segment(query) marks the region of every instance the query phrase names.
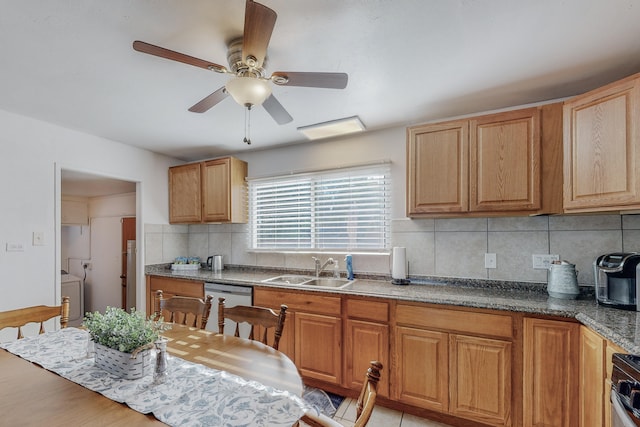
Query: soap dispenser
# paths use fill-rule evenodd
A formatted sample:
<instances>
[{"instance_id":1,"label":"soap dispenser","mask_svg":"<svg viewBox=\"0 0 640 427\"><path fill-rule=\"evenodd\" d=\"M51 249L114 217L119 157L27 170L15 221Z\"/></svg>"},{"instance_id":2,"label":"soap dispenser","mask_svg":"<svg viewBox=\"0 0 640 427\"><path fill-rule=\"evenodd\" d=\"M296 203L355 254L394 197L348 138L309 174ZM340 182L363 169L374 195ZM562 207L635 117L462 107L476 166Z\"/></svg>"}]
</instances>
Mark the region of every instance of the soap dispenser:
<instances>
[{"instance_id":1,"label":"soap dispenser","mask_svg":"<svg viewBox=\"0 0 640 427\"><path fill-rule=\"evenodd\" d=\"M347 277L348 280L352 280L354 279L352 261L352 255L348 254L345 258L346 265Z\"/></svg>"}]
</instances>

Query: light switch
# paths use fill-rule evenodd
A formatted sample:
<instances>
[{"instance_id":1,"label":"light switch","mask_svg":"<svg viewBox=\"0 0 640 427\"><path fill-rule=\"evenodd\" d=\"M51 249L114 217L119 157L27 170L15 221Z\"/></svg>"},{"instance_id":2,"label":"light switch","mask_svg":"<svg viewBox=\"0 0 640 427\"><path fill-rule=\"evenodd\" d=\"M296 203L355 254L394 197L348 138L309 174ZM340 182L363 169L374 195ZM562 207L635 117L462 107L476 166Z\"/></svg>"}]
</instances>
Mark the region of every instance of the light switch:
<instances>
[{"instance_id":1,"label":"light switch","mask_svg":"<svg viewBox=\"0 0 640 427\"><path fill-rule=\"evenodd\" d=\"M33 246L42 246L45 244L44 239L44 232L35 232L34 230L33 234L32 241Z\"/></svg>"},{"instance_id":2,"label":"light switch","mask_svg":"<svg viewBox=\"0 0 640 427\"><path fill-rule=\"evenodd\" d=\"M22 243L6 243L6 251L9 252L20 252L24 251L24 248Z\"/></svg>"}]
</instances>

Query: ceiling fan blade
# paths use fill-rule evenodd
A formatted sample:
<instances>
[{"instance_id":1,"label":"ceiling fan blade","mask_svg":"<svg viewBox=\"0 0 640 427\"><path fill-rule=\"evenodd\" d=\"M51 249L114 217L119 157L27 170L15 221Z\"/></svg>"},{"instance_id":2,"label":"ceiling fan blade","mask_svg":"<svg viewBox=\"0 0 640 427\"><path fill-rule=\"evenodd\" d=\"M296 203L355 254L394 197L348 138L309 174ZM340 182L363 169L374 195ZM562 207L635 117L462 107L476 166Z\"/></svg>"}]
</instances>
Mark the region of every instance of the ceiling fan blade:
<instances>
[{"instance_id":1,"label":"ceiling fan blade","mask_svg":"<svg viewBox=\"0 0 640 427\"><path fill-rule=\"evenodd\" d=\"M191 112L200 113L204 113L227 97L228 93L223 86L194 105L188 110Z\"/></svg>"},{"instance_id":2,"label":"ceiling fan blade","mask_svg":"<svg viewBox=\"0 0 640 427\"><path fill-rule=\"evenodd\" d=\"M273 73L271 77L273 82L279 85L290 86L316 87L321 88L343 89L347 86L348 80L348 75L344 73L303 72L285 72L279 71ZM280 82L283 78L287 80L283 82Z\"/></svg>"},{"instance_id":3,"label":"ceiling fan blade","mask_svg":"<svg viewBox=\"0 0 640 427\"><path fill-rule=\"evenodd\" d=\"M291 122L293 119L275 97L271 94L262 104L265 109L272 117L277 123L281 125Z\"/></svg>"},{"instance_id":4,"label":"ceiling fan blade","mask_svg":"<svg viewBox=\"0 0 640 427\"><path fill-rule=\"evenodd\" d=\"M242 56L245 61L248 55L256 58L256 66L261 67L264 61L269 43L277 17L276 12L261 4L250 0L246 0Z\"/></svg>"},{"instance_id":5,"label":"ceiling fan blade","mask_svg":"<svg viewBox=\"0 0 640 427\"><path fill-rule=\"evenodd\" d=\"M225 72L228 70L224 66L200 59L164 48L140 41L134 41L133 46L134 50L144 53L187 64L206 69L221 72Z\"/></svg>"}]
</instances>

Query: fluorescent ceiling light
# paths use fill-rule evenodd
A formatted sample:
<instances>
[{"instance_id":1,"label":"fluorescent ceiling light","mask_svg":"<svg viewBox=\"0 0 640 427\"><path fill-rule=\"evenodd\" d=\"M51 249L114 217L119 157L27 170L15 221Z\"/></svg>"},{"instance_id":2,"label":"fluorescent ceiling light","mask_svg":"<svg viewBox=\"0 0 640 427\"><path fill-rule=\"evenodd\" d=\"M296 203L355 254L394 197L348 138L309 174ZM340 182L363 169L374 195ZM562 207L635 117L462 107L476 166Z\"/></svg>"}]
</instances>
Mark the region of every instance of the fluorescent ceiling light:
<instances>
[{"instance_id":1,"label":"fluorescent ceiling light","mask_svg":"<svg viewBox=\"0 0 640 427\"><path fill-rule=\"evenodd\" d=\"M297 128L297 130L304 134L310 140L320 139L364 131L365 127L357 116L335 120Z\"/></svg>"}]
</instances>

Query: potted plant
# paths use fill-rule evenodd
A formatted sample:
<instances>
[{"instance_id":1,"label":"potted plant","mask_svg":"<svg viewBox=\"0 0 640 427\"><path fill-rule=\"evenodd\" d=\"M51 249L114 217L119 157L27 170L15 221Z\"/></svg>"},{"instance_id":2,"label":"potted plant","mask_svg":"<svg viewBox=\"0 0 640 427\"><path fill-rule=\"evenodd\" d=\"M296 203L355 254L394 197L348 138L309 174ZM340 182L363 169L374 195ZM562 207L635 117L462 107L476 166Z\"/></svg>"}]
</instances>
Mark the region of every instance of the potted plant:
<instances>
[{"instance_id":1,"label":"potted plant","mask_svg":"<svg viewBox=\"0 0 640 427\"><path fill-rule=\"evenodd\" d=\"M128 312L120 308L108 307L103 315L99 312L87 313L84 318L83 325L88 331L95 345L95 361L97 366L117 376L128 379L135 379L141 377L152 371L150 349L154 347L154 342L158 340L162 331L167 329L160 318L157 322L151 318L147 319L143 313L137 311L133 308Z\"/></svg>"}]
</instances>

